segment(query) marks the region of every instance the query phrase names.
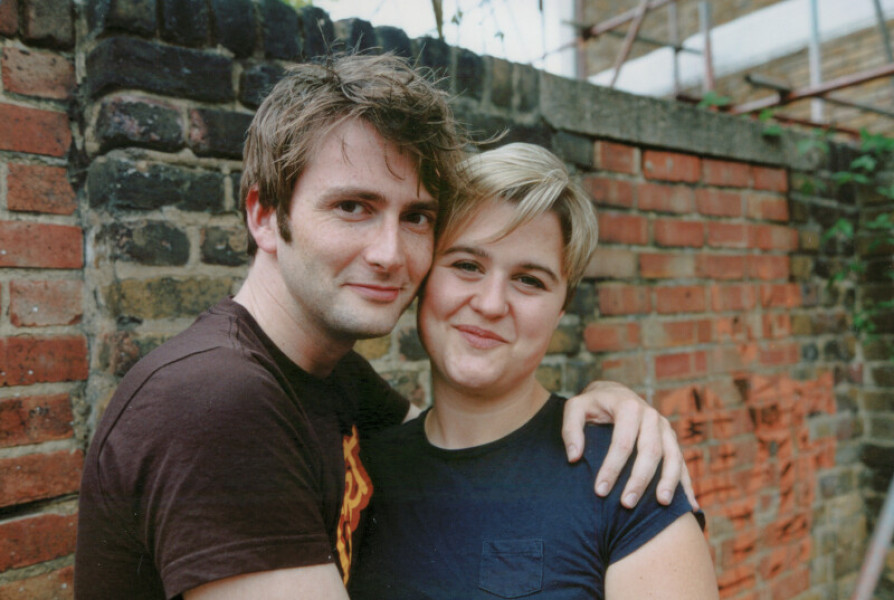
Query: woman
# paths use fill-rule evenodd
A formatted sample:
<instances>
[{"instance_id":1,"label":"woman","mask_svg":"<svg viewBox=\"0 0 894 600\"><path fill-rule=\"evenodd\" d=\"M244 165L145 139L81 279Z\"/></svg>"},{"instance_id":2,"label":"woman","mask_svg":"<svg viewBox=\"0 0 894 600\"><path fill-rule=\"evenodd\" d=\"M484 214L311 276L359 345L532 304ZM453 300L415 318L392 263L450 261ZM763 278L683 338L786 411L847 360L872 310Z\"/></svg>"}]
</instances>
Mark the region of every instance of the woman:
<instances>
[{"instance_id":1,"label":"woman","mask_svg":"<svg viewBox=\"0 0 894 600\"><path fill-rule=\"evenodd\" d=\"M591 202L571 181L562 163L548 151L529 144L513 144L470 158L464 166L473 190L442 223L434 264L418 309L418 329L432 363L433 407L417 419L366 443L369 470L376 489L372 504L371 521L349 589L354 600L511 598L534 596L539 598L682 599L718 598L716 581L705 538L681 490L669 507L660 506L649 492L634 510L623 509L615 493L604 499L594 496L591 483L607 451L611 430L608 426L588 428L585 458L574 466L566 463L560 434L563 399L548 392L534 377L554 330L596 246L597 222Z\"/></svg>"}]
</instances>

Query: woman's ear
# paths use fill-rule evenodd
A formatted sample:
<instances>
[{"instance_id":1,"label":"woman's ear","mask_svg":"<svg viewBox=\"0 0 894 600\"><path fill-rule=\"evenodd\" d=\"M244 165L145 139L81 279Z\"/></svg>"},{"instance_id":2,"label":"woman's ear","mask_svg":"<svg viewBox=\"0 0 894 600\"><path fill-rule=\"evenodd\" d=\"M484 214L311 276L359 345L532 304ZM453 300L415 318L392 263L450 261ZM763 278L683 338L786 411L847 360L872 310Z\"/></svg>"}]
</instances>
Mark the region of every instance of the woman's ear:
<instances>
[{"instance_id":1,"label":"woman's ear","mask_svg":"<svg viewBox=\"0 0 894 600\"><path fill-rule=\"evenodd\" d=\"M274 207L263 207L259 199L257 186L253 186L248 192L245 199L246 225L259 250L269 253L275 253L278 233L276 211Z\"/></svg>"}]
</instances>

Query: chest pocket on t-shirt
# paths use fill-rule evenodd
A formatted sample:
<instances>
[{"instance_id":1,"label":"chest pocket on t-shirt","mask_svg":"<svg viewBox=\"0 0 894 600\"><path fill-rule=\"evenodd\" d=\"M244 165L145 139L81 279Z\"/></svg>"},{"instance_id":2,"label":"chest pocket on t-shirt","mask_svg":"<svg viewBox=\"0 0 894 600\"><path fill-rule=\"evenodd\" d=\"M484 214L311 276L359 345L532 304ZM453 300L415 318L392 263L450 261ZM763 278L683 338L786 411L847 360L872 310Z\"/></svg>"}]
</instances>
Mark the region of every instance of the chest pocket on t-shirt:
<instances>
[{"instance_id":1,"label":"chest pocket on t-shirt","mask_svg":"<svg viewBox=\"0 0 894 600\"><path fill-rule=\"evenodd\" d=\"M542 586L543 562L543 542L539 539L522 539L520 540L499 540L483 542L479 577L479 588L502 598L516 598L528 595L540 590Z\"/></svg>"}]
</instances>

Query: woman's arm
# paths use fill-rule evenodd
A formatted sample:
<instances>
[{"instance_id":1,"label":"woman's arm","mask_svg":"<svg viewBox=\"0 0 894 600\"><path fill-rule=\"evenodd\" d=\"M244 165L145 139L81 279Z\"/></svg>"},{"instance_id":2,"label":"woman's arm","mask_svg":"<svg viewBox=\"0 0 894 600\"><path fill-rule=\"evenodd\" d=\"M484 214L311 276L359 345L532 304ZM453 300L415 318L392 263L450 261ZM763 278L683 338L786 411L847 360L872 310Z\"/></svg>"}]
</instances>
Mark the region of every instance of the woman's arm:
<instances>
[{"instance_id":1,"label":"woman's arm","mask_svg":"<svg viewBox=\"0 0 894 600\"><path fill-rule=\"evenodd\" d=\"M607 600L718 600L719 594L714 567L706 540L695 518L690 512L683 515L645 544L627 556L608 567L605 580L605 596Z\"/></svg>"}]
</instances>

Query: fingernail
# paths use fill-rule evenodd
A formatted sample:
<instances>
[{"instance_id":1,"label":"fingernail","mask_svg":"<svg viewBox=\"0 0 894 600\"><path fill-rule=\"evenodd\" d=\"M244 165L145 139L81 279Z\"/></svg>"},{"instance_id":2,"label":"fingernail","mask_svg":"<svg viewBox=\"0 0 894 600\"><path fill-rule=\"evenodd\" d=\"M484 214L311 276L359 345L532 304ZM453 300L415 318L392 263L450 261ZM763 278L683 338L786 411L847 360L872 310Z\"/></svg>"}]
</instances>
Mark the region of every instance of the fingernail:
<instances>
[{"instance_id":1,"label":"fingernail","mask_svg":"<svg viewBox=\"0 0 894 600\"><path fill-rule=\"evenodd\" d=\"M624 501L625 506L632 507L636 505L638 498L637 493L630 493L625 496Z\"/></svg>"},{"instance_id":2,"label":"fingernail","mask_svg":"<svg viewBox=\"0 0 894 600\"><path fill-rule=\"evenodd\" d=\"M566 450L569 457L576 457L577 455L577 447L574 445L568 445Z\"/></svg>"},{"instance_id":3,"label":"fingernail","mask_svg":"<svg viewBox=\"0 0 894 600\"><path fill-rule=\"evenodd\" d=\"M599 482L596 489L598 495L602 496L606 496L609 492L610 488L609 484L606 482Z\"/></svg>"},{"instance_id":4,"label":"fingernail","mask_svg":"<svg viewBox=\"0 0 894 600\"><path fill-rule=\"evenodd\" d=\"M661 491L659 497L661 502L664 503L669 503L671 499L672 496L670 492L666 490L662 490L664 491Z\"/></svg>"}]
</instances>

